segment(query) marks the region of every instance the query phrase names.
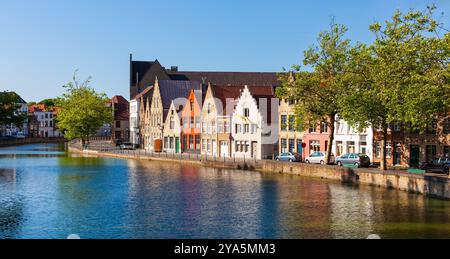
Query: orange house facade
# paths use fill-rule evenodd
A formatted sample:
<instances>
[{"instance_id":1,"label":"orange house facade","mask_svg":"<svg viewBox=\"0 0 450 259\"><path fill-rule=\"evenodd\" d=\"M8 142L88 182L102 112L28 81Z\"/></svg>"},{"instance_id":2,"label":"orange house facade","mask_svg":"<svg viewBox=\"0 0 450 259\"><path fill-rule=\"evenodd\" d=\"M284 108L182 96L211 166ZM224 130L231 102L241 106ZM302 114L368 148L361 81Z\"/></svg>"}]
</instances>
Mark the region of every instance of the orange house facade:
<instances>
[{"instance_id":1,"label":"orange house facade","mask_svg":"<svg viewBox=\"0 0 450 259\"><path fill-rule=\"evenodd\" d=\"M181 113L181 121L182 125L181 138L182 139L181 146L182 151L186 153L201 153L201 123L202 101L202 90L191 90L184 107Z\"/></svg>"}]
</instances>

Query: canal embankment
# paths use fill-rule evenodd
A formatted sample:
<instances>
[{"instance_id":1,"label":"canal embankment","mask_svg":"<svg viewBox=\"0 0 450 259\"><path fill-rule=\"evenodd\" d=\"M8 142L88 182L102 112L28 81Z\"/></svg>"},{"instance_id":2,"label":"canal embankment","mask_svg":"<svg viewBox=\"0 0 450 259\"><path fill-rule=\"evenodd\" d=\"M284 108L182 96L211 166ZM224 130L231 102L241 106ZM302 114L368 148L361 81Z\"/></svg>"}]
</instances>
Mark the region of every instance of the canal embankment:
<instances>
[{"instance_id":1,"label":"canal embankment","mask_svg":"<svg viewBox=\"0 0 450 259\"><path fill-rule=\"evenodd\" d=\"M384 171L373 168L355 168L332 166L297 163L280 162L269 160L260 160L228 158L223 159L204 156L196 154L179 154L151 153L140 150L82 150L77 146L68 144L69 152L92 156L159 161L173 163L179 163L210 167L258 171L265 173L275 173L334 180L344 183L369 185L378 187L398 190L425 195L431 197L450 200L450 178L445 176L411 173L404 171L394 170Z\"/></svg>"},{"instance_id":2,"label":"canal embankment","mask_svg":"<svg viewBox=\"0 0 450 259\"><path fill-rule=\"evenodd\" d=\"M4 139L0 140L0 147L18 146L22 145L35 144L54 143L64 143L67 141L63 138L41 138L35 137L37 138L24 138Z\"/></svg>"}]
</instances>

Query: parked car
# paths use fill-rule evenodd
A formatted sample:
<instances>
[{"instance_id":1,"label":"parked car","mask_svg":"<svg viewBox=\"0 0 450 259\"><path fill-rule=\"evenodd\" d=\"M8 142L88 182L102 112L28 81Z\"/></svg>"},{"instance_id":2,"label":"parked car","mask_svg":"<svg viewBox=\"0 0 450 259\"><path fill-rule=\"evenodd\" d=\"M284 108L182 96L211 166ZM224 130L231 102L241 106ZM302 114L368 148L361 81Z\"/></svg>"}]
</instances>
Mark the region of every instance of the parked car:
<instances>
[{"instance_id":1,"label":"parked car","mask_svg":"<svg viewBox=\"0 0 450 259\"><path fill-rule=\"evenodd\" d=\"M349 165L353 165L357 167L369 167L371 163L370 158L366 155L364 154L350 153L349 154L345 154L341 156L336 159L336 164L339 166Z\"/></svg>"},{"instance_id":2,"label":"parked car","mask_svg":"<svg viewBox=\"0 0 450 259\"><path fill-rule=\"evenodd\" d=\"M309 156L305 158L305 162L308 163L320 164L324 164L326 163L325 154L326 153L322 152L316 151L318 152L314 152ZM334 163L335 159L334 154L331 154L331 157L330 162L333 163Z\"/></svg>"},{"instance_id":3,"label":"parked car","mask_svg":"<svg viewBox=\"0 0 450 259\"><path fill-rule=\"evenodd\" d=\"M278 161L282 161L297 162L301 162L301 156L298 155L300 154L295 154L288 152L284 152L286 153L282 153L274 158Z\"/></svg>"},{"instance_id":4,"label":"parked car","mask_svg":"<svg viewBox=\"0 0 450 259\"><path fill-rule=\"evenodd\" d=\"M120 149L125 150L134 150L134 145L130 143L123 143L120 145Z\"/></svg>"},{"instance_id":5,"label":"parked car","mask_svg":"<svg viewBox=\"0 0 450 259\"><path fill-rule=\"evenodd\" d=\"M426 172L441 173L449 175L450 171L450 158L440 158L433 161L421 163L419 167L419 169L424 170L428 171Z\"/></svg>"}]
</instances>

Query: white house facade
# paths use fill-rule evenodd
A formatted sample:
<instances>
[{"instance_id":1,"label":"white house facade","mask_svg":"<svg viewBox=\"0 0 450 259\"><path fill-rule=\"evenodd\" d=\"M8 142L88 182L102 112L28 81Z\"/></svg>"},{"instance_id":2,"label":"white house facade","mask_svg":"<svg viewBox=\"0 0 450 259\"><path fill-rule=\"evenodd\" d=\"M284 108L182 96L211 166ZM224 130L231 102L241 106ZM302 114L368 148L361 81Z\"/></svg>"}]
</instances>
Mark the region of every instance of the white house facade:
<instances>
[{"instance_id":1,"label":"white house facade","mask_svg":"<svg viewBox=\"0 0 450 259\"><path fill-rule=\"evenodd\" d=\"M333 146L332 151L336 156L340 156L347 153L359 153L368 155L372 162L373 160L373 131L371 127L367 128L363 131L359 132L348 124L346 121L338 117L337 116L335 124L335 133Z\"/></svg>"},{"instance_id":2,"label":"white house facade","mask_svg":"<svg viewBox=\"0 0 450 259\"><path fill-rule=\"evenodd\" d=\"M140 145L139 128L139 119L140 103L138 99L135 99L130 101L130 129L129 127L130 133L130 141L133 145L138 146Z\"/></svg>"},{"instance_id":3,"label":"white house facade","mask_svg":"<svg viewBox=\"0 0 450 259\"><path fill-rule=\"evenodd\" d=\"M232 116L232 153L235 158L246 158L260 160L274 154L274 149L277 143L272 143L269 139L271 135L266 135L264 131L266 118L261 114L257 100L253 96L247 86L245 86L239 98L234 112ZM276 132L271 132L271 134L279 134Z\"/></svg>"},{"instance_id":4,"label":"white house facade","mask_svg":"<svg viewBox=\"0 0 450 259\"><path fill-rule=\"evenodd\" d=\"M181 151L180 141L181 137L181 120L178 114L177 110L173 101L172 102L165 121L164 126L164 131L163 133L164 137L163 148L164 152L171 153L180 153Z\"/></svg>"}]
</instances>

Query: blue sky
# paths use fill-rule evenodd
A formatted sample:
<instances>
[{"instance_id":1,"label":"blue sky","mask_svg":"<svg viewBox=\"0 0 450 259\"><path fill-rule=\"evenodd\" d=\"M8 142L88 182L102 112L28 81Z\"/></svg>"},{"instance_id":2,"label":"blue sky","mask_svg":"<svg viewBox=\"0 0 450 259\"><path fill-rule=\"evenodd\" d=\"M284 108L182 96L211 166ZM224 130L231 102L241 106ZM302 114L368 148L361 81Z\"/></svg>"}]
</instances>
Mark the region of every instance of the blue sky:
<instances>
[{"instance_id":1,"label":"blue sky","mask_svg":"<svg viewBox=\"0 0 450 259\"><path fill-rule=\"evenodd\" d=\"M415 0L317 0L313 1L289 0L157 0L138 1L106 0L0 0L0 90L12 90L18 92L26 101L35 101L60 95L64 92L61 86L70 80L77 68L79 78L93 77L92 85L96 90L105 92L110 96L117 94L129 98L129 53L133 53L135 60L159 60L166 68L176 64L182 70L237 71L280 71L282 67L288 67L301 62L302 52L315 41L319 32L328 28L331 18L335 17L336 22L344 24L349 28L348 37L355 41L370 42L373 38L367 27L372 23L388 19L396 9L407 10L411 8L422 9L434 2L441 12L446 12L443 21L448 28L450 24L450 0L425 1Z\"/></svg>"}]
</instances>

